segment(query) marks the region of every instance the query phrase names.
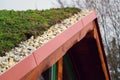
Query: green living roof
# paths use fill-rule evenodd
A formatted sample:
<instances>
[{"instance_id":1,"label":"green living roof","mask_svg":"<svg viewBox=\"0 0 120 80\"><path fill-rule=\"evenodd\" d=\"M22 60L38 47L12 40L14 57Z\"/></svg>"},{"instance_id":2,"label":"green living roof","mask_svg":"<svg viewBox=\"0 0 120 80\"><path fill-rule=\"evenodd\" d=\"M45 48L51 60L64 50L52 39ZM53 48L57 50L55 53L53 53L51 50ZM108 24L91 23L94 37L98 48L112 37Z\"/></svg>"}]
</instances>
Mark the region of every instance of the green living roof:
<instances>
[{"instance_id":1,"label":"green living roof","mask_svg":"<svg viewBox=\"0 0 120 80\"><path fill-rule=\"evenodd\" d=\"M50 28L53 25L57 23L60 23L62 20L71 16L75 13L79 12L81 10L77 8L60 8L56 9L44 10L39 11L41 10L32 10L22 11L6 10L0 10L0 56L6 55L4 53L8 51L17 46L18 46L18 44L22 41L24 41L28 39L32 36L36 36L35 37L39 35L43 34L43 32Z\"/></svg>"}]
</instances>

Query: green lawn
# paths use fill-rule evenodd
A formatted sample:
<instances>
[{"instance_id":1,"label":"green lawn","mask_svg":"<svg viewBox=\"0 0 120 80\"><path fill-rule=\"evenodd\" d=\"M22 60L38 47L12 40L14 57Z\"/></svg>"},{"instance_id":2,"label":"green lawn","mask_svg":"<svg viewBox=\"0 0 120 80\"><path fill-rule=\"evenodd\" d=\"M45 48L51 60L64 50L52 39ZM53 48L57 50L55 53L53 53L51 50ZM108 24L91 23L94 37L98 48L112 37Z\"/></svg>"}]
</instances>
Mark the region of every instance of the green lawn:
<instances>
[{"instance_id":1,"label":"green lawn","mask_svg":"<svg viewBox=\"0 0 120 80\"><path fill-rule=\"evenodd\" d=\"M20 11L8 10L10 11L6 10L0 10L0 56L3 56L6 51L8 51L19 44L22 41L24 41L32 36L32 35L36 37L36 36L40 35L51 26L62 21L62 20L71 16L75 13L76 13L81 10L80 9L74 8L60 8L56 9L44 10L39 11L41 10L34 10Z\"/></svg>"}]
</instances>

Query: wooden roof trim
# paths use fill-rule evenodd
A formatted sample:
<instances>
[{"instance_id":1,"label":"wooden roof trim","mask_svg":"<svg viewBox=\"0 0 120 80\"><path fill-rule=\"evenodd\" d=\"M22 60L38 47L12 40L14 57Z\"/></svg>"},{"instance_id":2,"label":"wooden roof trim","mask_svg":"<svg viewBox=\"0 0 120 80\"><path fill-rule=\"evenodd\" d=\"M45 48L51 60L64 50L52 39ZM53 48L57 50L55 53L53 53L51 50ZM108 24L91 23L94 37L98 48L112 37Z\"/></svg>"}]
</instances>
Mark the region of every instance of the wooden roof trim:
<instances>
[{"instance_id":1,"label":"wooden roof trim","mask_svg":"<svg viewBox=\"0 0 120 80\"><path fill-rule=\"evenodd\" d=\"M95 19L94 25L95 23L94 32L94 38L96 39L98 47L100 57L102 65L103 70L106 78L106 80L111 80L110 73L109 72L108 65L105 52L104 47L102 42L102 38L100 34L100 31L97 19Z\"/></svg>"}]
</instances>

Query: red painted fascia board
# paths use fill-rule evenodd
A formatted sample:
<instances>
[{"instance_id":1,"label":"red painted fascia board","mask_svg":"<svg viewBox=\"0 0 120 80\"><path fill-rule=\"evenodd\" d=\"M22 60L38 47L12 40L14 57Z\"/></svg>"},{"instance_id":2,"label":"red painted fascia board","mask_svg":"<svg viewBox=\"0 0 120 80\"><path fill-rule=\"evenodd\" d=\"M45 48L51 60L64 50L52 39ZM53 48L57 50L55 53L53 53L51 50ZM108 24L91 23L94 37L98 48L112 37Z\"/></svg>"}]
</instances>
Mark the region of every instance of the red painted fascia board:
<instances>
[{"instance_id":1,"label":"red painted fascia board","mask_svg":"<svg viewBox=\"0 0 120 80\"><path fill-rule=\"evenodd\" d=\"M95 10L92 11L84 17L82 19L83 26L85 26L92 21L93 21L97 18L97 14Z\"/></svg>"},{"instance_id":2,"label":"red painted fascia board","mask_svg":"<svg viewBox=\"0 0 120 80\"><path fill-rule=\"evenodd\" d=\"M34 57L32 54L28 56L24 59L11 68L9 69L4 73L0 75L0 80L19 80L23 77L29 72L37 66L35 60L34 61Z\"/></svg>"}]
</instances>

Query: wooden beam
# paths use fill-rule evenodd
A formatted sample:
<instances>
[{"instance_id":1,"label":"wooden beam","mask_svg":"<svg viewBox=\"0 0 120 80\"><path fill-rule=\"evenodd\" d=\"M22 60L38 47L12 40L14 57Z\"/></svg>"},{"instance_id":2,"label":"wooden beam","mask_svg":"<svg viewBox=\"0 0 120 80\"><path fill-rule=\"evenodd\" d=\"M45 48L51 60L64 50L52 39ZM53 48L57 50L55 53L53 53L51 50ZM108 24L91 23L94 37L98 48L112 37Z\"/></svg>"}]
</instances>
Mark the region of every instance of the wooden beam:
<instances>
[{"instance_id":1,"label":"wooden beam","mask_svg":"<svg viewBox=\"0 0 120 80\"><path fill-rule=\"evenodd\" d=\"M94 37L96 40L98 48L99 54L101 61L102 67L106 80L110 80L109 75L109 73L107 69L107 65L105 61L104 54L103 56L103 51L102 46L103 48L101 41L100 40L100 36L98 28L96 27L99 27L95 24L98 24L94 22Z\"/></svg>"},{"instance_id":2,"label":"wooden beam","mask_svg":"<svg viewBox=\"0 0 120 80\"><path fill-rule=\"evenodd\" d=\"M57 76L57 80L62 80L63 74L63 58L61 58L58 62L58 67Z\"/></svg>"}]
</instances>

